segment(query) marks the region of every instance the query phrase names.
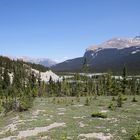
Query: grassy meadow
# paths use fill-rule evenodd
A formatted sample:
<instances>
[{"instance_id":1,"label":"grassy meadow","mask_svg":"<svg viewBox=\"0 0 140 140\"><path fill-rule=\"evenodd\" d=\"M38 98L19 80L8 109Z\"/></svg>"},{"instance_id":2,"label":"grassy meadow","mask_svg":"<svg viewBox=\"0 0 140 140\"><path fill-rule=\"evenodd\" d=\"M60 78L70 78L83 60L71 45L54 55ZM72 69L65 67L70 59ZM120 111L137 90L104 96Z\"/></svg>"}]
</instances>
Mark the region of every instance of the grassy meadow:
<instances>
[{"instance_id":1,"label":"grassy meadow","mask_svg":"<svg viewBox=\"0 0 140 140\"><path fill-rule=\"evenodd\" d=\"M125 102L124 100L121 108L108 108L111 103L116 104L116 101L112 101L112 96L101 96L96 99L93 97L70 97L40 98L36 98L33 104L33 107L27 111L23 112L9 112L6 117L0 116L0 139L3 140L19 139L26 140L100 140L98 139L105 140L129 140L130 138L136 131L140 125L140 97L136 95L137 102L131 102L133 96L124 96L128 98ZM99 117L91 117L92 113L100 113L105 115L105 118Z\"/></svg>"}]
</instances>

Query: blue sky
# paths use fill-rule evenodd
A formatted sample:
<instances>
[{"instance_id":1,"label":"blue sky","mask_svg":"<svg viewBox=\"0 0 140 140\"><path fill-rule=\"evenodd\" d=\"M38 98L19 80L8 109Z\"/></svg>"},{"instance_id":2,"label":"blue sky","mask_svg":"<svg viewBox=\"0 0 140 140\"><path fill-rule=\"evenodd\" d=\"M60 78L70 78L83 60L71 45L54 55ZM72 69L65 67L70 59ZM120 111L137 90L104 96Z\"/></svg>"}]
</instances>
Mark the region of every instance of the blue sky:
<instances>
[{"instance_id":1,"label":"blue sky","mask_svg":"<svg viewBox=\"0 0 140 140\"><path fill-rule=\"evenodd\" d=\"M97 44L105 41L111 38L118 37L132 37L140 34L140 0L0 0L0 54L6 55L17 56L44 57L51 58L51 59L61 61L67 58L72 58L82 56L84 53L86 48L93 44Z\"/></svg>"}]
</instances>

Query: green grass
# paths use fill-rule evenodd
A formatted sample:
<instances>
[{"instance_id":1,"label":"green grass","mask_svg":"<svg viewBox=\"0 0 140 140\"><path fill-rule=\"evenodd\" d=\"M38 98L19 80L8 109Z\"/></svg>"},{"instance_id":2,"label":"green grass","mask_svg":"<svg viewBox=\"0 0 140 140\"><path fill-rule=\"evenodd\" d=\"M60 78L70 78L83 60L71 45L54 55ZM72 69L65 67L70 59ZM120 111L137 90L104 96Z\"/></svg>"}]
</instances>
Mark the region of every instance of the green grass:
<instances>
[{"instance_id":1,"label":"green grass","mask_svg":"<svg viewBox=\"0 0 140 140\"><path fill-rule=\"evenodd\" d=\"M93 133L97 133L101 132L105 134L105 135L109 133L113 136L112 140L118 140L120 139L125 140L129 140L132 135L136 133L137 130L140 125L140 97L136 96L137 102L131 102L133 98L132 96L127 96L127 100L123 102L122 108L117 108L114 110L110 110L108 107L111 101L112 101L112 97L106 96L101 97L97 97L97 100L91 99L88 106L85 105L87 97L79 97L78 101L76 97L58 98L60 97L52 98L37 98L34 102L33 106L29 111L21 112L22 113L11 112L4 117L0 116L0 133L4 128L4 127L12 123L12 119L19 115L19 120L23 120L26 122L23 124L18 124L17 129L13 132L8 133L8 137L10 134L14 136L18 135L19 131L27 130L29 129L33 129L36 127L42 127L47 126L55 122L62 123L64 122L66 125L65 127L57 128L52 129L47 132L40 133L36 136L26 138L26 140L37 140L42 137L47 136L53 140L61 140L65 139L80 140L80 137L77 137L81 134ZM91 114L96 112L99 113L105 111L106 111L105 115L107 115L107 118L101 119L97 117L92 117ZM37 117L32 120L33 114L37 110L45 110L39 113ZM0 138L7 137L7 133L0 135ZM79 122L81 122L86 125L84 127L80 127ZM127 132L123 132L124 129Z\"/></svg>"}]
</instances>

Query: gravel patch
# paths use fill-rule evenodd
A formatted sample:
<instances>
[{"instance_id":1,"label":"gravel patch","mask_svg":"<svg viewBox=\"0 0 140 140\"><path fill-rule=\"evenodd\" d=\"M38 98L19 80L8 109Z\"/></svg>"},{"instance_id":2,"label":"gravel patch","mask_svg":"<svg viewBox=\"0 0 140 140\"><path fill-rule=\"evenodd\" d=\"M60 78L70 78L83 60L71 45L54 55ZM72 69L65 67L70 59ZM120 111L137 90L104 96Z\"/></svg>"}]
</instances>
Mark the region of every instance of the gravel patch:
<instances>
[{"instance_id":1,"label":"gravel patch","mask_svg":"<svg viewBox=\"0 0 140 140\"><path fill-rule=\"evenodd\" d=\"M113 137L112 136L111 134L104 135L103 133L89 133L87 134L80 134L79 137L92 138L96 138L102 140L108 140Z\"/></svg>"}]
</instances>

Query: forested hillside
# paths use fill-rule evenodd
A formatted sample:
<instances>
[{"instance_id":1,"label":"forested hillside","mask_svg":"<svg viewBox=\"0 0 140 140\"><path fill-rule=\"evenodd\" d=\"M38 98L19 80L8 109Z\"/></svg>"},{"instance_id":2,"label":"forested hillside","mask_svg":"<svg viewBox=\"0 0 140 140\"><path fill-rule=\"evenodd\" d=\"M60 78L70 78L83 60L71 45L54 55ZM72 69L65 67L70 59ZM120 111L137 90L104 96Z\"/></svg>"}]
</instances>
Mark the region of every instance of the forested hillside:
<instances>
[{"instance_id":1,"label":"forested hillside","mask_svg":"<svg viewBox=\"0 0 140 140\"><path fill-rule=\"evenodd\" d=\"M38 87L40 86L41 81L40 76L35 74L32 70L32 69L36 69L40 71L40 72L44 71L43 72L48 70L49 69L45 67L40 65L30 63L26 63L20 60L15 61L10 59L6 57L1 56L0 59L0 112L3 112L3 109L5 113L11 110L22 111L22 110L26 110L31 106L33 98L36 96Z\"/></svg>"}]
</instances>

